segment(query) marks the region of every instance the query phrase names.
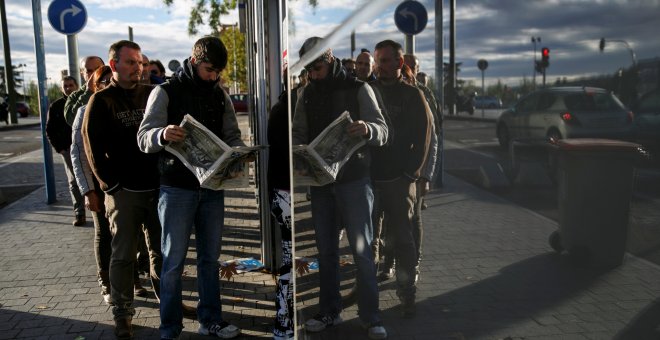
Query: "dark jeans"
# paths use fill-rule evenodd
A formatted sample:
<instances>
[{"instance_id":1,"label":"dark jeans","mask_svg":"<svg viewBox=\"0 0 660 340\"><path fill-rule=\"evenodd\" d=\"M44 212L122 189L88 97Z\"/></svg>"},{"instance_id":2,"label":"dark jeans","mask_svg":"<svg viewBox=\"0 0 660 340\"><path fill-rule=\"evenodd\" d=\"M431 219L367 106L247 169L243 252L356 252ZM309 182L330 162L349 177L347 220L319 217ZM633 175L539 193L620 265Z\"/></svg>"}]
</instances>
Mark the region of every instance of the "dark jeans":
<instances>
[{"instance_id":1,"label":"dark jeans","mask_svg":"<svg viewBox=\"0 0 660 340\"><path fill-rule=\"evenodd\" d=\"M70 149L68 148L60 154L63 160L65 167L65 172L67 176L68 185L70 194L72 200L74 213L76 217L85 216L85 203L84 198L80 191L76 181L71 158Z\"/></svg>"},{"instance_id":2,"label":"dark jeans","mask_svg":"<svg viewBox=\"0 0 660 340\"><path fill-rule=\"evenodd\" d=\"M161 228L157 213L158 191L140 192L135 192L122 189L111 195L105 195L105 205L113 237L112 242L112 252L110 266L111 296L114 303L113 312L115 320L130 318L136 313L133 307L134 289L134 273L136 261L138 238L139 233L145 231L145 238L149 249L151 281L157 296L160 296L160 274L162 266L161 243Z\"/></svg>"},{"instance_id":3,"label":"dark jeans","mask_svg":"<svg viewBox=\"0 0 660 340\"><path fill-rule=\"evenodd\" d=\"M397 295L402 299L414 299L416 290L414 281L415 277L415 266L417 262L415 242L413 236L412 218L414 206L416 199L416 184L404 176L391 181L376 181L376 205L382 213L387 229L387 235L386 240L390 242L385 246L393 251L396 264Z\"/></svg>"},{"instance_id":4,"label":"dark jeans","mask_svg":"<svg viewBox=\"0 0 660 340\"><path fill-rule=\"evenodd\" d=\"M110 225L103 205L103 209L99 212L92 211L91 214L93 219L95 231L94 244L94 248L97 266L97 271L109 271L112 251L111 243L112 239L112 235L110 229ZM99 190L97 193L100 201L104 201L104 196L103 192Z\"/></svg>"},{"instance_id":5,"label":"dark jeans","mask_svg":"<svg viewBox=\"0 0 660 340\"><path fill-rule=\"evenodd\" d=\"M413 215L411 219L412 227L413 240L415 241L416 251L416 258L415 267L419 266L421 259L421 249L423 237L422 212L423 195L421 197L421 189L418 181L416 188L417 192L416 198L413 209Z\"/></svg>"}]
</instances>

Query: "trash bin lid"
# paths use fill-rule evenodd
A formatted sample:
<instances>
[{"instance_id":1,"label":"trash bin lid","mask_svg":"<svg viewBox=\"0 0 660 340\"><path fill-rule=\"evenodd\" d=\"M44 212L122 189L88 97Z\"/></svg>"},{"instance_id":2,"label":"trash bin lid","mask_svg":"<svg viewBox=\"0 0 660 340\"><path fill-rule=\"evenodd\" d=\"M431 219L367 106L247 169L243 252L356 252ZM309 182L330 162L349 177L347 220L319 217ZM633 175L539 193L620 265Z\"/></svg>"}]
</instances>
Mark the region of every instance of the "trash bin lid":
<instances>
[{"instance_id":1,"label":"trash bin lid","mask_svg":"<svg viewBox=\"0 0 660 340\"><path fill-rule=\"evenodd\" d=\"M556 142L556 146L563 151L624 151L633 152L638 151L641 147L641 145L629 142L617 140L588 138L577 138L575 139L561 139Z\"/></svg>"}]
</instances>

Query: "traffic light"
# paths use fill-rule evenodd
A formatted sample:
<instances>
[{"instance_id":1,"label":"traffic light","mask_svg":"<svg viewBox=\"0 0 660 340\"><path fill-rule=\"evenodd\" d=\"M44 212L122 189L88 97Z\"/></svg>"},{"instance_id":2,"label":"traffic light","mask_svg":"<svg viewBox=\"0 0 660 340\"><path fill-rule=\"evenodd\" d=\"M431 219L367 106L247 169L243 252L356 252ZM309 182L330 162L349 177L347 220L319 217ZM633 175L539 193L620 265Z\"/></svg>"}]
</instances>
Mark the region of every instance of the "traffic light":
<instances>
[{"instance_id":1,"label":"traffic light","mask_svg":"<svg viewBox=\"0 0 660 340\"><path fill-rule=\"evenodd\" d=\"M549 48L545 47L544 46L541 50L542 58L541 64L543 68L547 68L549 66L549 62L550 52Z\"/></svg>"}]
</instances>

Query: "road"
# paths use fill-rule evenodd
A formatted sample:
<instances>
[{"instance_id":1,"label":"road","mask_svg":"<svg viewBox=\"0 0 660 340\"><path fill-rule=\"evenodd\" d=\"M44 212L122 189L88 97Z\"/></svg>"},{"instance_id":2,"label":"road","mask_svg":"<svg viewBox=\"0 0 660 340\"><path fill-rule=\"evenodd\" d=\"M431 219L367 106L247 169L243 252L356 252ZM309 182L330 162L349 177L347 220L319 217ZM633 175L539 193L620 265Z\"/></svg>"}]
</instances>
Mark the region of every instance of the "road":
<instances>
[{"instance_id":1,"label":"road","mask_svg":"<svg viewBox=\"0 0 660 340\"><path fill-rule=\"evenodd\" d=\"M555 221L559 220L557 185L550 178L544 164L547 155L542 154L542 150L532 149L522 159L518 177L511 185L505 175L497 178L498 166L506 171L511 161L508 151L500 147L495 136L495 122L452 120L445 120L444 130L445 138L445 172L454 175ZM634 180L634 189L630 214L630 228L628 238L628 252L660 265L660 168L655 165L640 163L636 170Z\"/></svg>"}]
</instances>

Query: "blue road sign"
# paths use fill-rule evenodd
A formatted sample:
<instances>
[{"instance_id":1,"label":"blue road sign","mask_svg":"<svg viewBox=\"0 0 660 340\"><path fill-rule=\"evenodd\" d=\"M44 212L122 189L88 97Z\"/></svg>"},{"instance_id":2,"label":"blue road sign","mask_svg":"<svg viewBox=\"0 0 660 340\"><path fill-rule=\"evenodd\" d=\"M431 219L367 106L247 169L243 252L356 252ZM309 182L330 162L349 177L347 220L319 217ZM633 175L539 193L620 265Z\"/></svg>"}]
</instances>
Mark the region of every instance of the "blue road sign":
<instances>
[{"instance_id":1,"label":"blue road sign","mask_svg":"<svg viewBox=\"0 0 660 340\"><path fill-rule=\"evenodd\" d=\"M48 6L48 20L53 28L60 33L68 35L76 34L82 30L86 24L87 18L87 14L85 6L79 0L55 0Z\"/></svg>"},{"instance_id":2,"label":"blue road sign","mask_svg":"<svg viewBox=\"0 0 660 340\"><path fill-rule=\"evenodd\" d=\"M428 21L428 15L426 9L420 2L409 0L403 2L397 6L394 16L396 26L402 33L410 35L415 35L423 31Z\"/></svg>"}]
</instances>

